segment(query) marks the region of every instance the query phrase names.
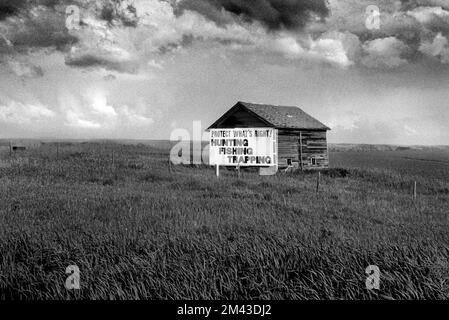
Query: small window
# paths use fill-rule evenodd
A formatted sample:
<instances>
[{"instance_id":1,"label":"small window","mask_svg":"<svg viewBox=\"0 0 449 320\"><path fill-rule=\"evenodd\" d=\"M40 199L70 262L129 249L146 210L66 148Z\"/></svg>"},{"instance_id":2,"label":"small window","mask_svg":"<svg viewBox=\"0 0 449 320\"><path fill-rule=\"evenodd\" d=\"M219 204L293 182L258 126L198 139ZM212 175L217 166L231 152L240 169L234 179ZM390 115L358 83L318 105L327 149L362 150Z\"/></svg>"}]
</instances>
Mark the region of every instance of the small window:
<instances>
[{"instance_id":1,"label":"small window","mask_svg":"<svg viewBox=\"0 0 449 320\"><path fill-rule=\"evenodd\" d=\"M292 159L290 158L287 159L287 164L288 166L292 166Z\"/></svg>"},{"instance_id":2,"label":"small window","mask_svg":"<svg viewBox=\"0 0 449 320\"><path fill-rule=\"evenodd\" d=\"M310 164L313 166L317 164L317 159L315 157L311 157L310 160Z\"/></svg>"}]
</instances>

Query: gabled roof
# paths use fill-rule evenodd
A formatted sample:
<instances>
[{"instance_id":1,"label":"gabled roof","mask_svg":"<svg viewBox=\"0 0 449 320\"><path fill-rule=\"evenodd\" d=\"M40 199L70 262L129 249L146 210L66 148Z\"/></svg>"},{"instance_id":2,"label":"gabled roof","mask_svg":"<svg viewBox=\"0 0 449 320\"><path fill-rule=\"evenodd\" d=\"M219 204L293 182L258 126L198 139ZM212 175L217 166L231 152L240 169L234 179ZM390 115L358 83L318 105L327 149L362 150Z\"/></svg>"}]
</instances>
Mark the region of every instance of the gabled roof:
<instances>
[{"instance_id":1,"label":"gabled roof","mask_svg":"<svg viewBox=\"0 0 449 320\"><path fill-rule=\"evenodd\" d=\"M240 101L214 123L207 129L215 128L230 116L235 108L243 107L251 113L255 115L263 121L276 128L289 129L303 129L326 130L330 130L330 128L308 114L298 107L290 106L278 106L263 104L257 104Z\"/></svg>"}]
</instances>

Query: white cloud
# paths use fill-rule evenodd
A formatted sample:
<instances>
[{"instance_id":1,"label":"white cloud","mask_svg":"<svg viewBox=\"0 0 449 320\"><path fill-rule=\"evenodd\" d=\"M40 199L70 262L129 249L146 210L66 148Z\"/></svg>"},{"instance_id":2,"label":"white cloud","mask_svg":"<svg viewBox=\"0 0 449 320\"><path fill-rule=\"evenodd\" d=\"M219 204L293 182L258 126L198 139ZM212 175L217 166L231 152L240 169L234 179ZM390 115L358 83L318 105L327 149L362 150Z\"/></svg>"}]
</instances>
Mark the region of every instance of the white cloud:
<instances>
[{"instance_id":1,"label":"white cloud","mask_svg":"<svg viewBox=\"0 0 449 320\"><path fill-rule=\"evenodd\" d=\"M88 89L83 94L81 98L77 98L71 94L66 92L61 94L60 99L61 109L66 120L66 124L72 127L77 127L85 129L95 129L112 132L124 126L132 127L136 128L150 126L155 121L150 117L146 116L140 106L132 108L127 105L114 106L108 102L107 93L99 89Z\"/></svg>"},{"instance_id":2,"label":"white cloud","mask_svg":"<svg viewBox=\"0 0 449 320\"><path fill-rule=\"evenodd\" d=\"M47 120L54 117L57 114L45 106L38 103L35 104L25 103L10 100L3 104L0 102L0 121L19 125L22 124L28 124L37 121Z\"/></svg>"},{"instance_id":3,"label":"white cloud","mask_svg":"<svg viewBox=\"0 0 449 320\"><path fill-rule=\"evenodd\" d=\"M94 93L92 97L90 98L91 102L91 106L94 112L104 116L113 117L117 116L117 112L115 110L113 106L107 104L107 100L105 95L100 93Z\"/></svg>"},{"instance_id":4,"label":"white cloud","mask_svg":"<svg viewBox=\"0 0 449 320\"><path fill-rule=\"evenodd\" d=\"M163 69L163 65L155 60L153 59L152 59L148 61L147 65L153 68L161 70Z\"/></svg>"},{"instance_id":5,"label":"white cloud","mask_svg":"<svg viewBox=\"0 0 449 320\"><path fill-rule=\"evenodd\" d=\"M361 120L361 116L353 111L345 111L341 112L336 112L332 113L326 121L326 124L332 128L337 128L337 127L341 128L345 130L352 130L358 128L357 123Z\"/></svg>"},{"instance_id":6,"label":"white cloud","mask_svg":"<svg viewBox=\"0 0 449 320\"><path fill-rule=\"evenodd\" d=\"M436 17L444 18L448 18L449 16L449 11L445 10L441 7L432 7L428 6L430 7L419 7L414 9L407 12L407 14L413 17L421 23L424 24L430 23Z\"/></svg>"},{"instance_id":7,"label":"white cloud","mask_svg":"<svg viewBox=\"0 0 449 320\"><path fill-rule=\"evenodd\" d=\"M368 41L363 44L363 49L366 54L361 60L364 65L371 68L393 68L398 67L407 63L407 60L400 56L407 50L407 46L400 40L394 37L388 37L386 38L381 38L370 41Z\"/></svg>"},{"instance_id":8,"label":"white cloud","mask_svg":"<svg viewBox=\"0 0 449 320\"><path fill-rule=\"evenodd\" d=\"M449 62L449 48L448 44L449 42L447 38L440 33L438 33L435 37L432 42L424 42L420 45L419 50L420 51L425 54L429 56L435 57L439 57L440 58L442 63L448 64Z\"/></svg>"},{"instance_id":9,"label":"white cloud","mask_svg":"<svg viewBox=\"0 0 449 320\"><path fill-rule=\"evenodd\" d=\"M85 115L76 112L73 110L67 110L66 113L66 117L67 121L66 124L70 126L87 129L98 129L102 127L100 123L92 121L93 120L88 120L81 118Z\"/></svg>"},{"instance_id":10,"label":"white cloud","mask_svg":"<svg viewBox=\"0 0 449 320\"><path fill-rule=\"evenodd\" d=\"M34 65L27 61L21 59L10 57L6 57L5 62L8 67L13 73L19 77L24 78L35 78L43 76L43 71L41 67Z\"/></svg>"},{"instance_id":11,"label":"white cloud","mask_svg":"<svg viewBox=\"0 0 449 320\"><path fill-rule=\"evenodd\" d=\"M130 108L126 105L125 105L120 108L119 113L121 117L125 119L128 123L134 126L140 127L144 126L148 126L154 123L154 120L151 118L138 113Z\"/></svg>"},{"instance_id":12,"label":"white cloud","mask_svg":"<svg viewBox=\"0 0 449 320\"><path fill-rule=\"evenodd\" d=\"M323 34L321 37L315 40L310 37L305 40L299 40L292 35L288 34L282 34L272 35L269 40L263 39L259 39L254 45L255 50L275 53L280 54L290 59L300 59L324 62L340 67L345 68L355 63L351 59L356 57L356 53L360 45L357 36L347 33L333 32Z\"/></svg>"},{"instance_id":13,"label":"white cloud","mask_svg":"<svg viewBox=\"0 0 449 320\"><path fill-rule=\"evenodd\" d=\"M342 42L337 39L319 39L312 43L309 53L314 56L316 56L324 60L335 64L342 67L346 67L354 63L349 60L346 52Z\"/></svg>"},{"instance_id":14,"label":"white cloud","mask_svg":"<svg viewBox=\"0 0 449 320\"><path fill-rule=\"evenodd\" d=\"M305 51L302 47L293 36L280 36L282 37L271 39L273 40L265 44L261 43L261 46L265 46L265 50L271 50L282 54L289 58L303 57Z\"/></svg>"}]
</instances>

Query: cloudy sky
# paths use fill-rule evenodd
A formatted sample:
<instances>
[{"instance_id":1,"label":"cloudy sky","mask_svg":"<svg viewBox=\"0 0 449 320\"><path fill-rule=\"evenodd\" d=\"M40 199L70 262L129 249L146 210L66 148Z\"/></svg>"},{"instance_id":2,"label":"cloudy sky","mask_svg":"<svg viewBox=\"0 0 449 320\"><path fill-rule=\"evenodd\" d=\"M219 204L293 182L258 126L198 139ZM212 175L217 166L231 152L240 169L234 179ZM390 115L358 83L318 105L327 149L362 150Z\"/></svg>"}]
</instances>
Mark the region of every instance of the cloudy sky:
<instances>
[{"instance_id":1,"label":"cloudy sky","mask_svg":"<svg viewBox=\"0 0 449 320\"><path fill-rule=\"evenodd\" d=\"M0 0L0 138L21 137L50 138L110 138L167 139L175 128L191 129L193 120L201 120L204 129L238 100L279 105L297 105L332 128L328 135L331 142L410 144L449 144L449 0L367 1L359 0L41 0ZM380 12L378 29L372 5L378 6Z\"/></svg>"}]
</instances>

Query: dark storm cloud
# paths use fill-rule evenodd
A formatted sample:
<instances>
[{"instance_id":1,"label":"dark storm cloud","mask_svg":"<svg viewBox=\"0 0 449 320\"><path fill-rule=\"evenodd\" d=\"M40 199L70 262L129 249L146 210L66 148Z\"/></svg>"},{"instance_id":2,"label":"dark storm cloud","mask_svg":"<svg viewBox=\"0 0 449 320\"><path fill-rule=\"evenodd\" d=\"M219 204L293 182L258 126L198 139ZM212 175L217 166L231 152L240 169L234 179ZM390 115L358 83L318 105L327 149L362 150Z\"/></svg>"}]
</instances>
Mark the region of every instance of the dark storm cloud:
<instances>
[{"instance_id":1,"label":"dark storm cloud","mask_svg":"<svg viewBox=\"0 0 449 320\"><path fill-rule=\"evenodd\" d=\"M241 0L186 0L179 3L177 9L180 14L186 9L193 10L218 23L225 23L226 21L219 12L223 10L241 17L248 22L257 21L263 24L271 30L286 29L299 29L305 26L310 19L314 16L321 18L325 17L330 13L325 0L257 0L253 1Z\"/></svg>"},{"instance_id":2,"label":"dark storm cloud","mask_svg":"<svg viewBox=\"0 0 449 320\"><path fill-rule=\"evenodd\" d=\"M27 3L27 0L0 0L0 20L2 20L7 17L18 14L22 9L24 9Z\"/></svg>"},{"instance_id":3,"label":"dark storm cloud","mask_svg":"<svg viewBox=\"0 0 449 320\"><path fill-rule=\"evenodd\" d=\"M59 3L64 2L64 0L0 0L0 21L8 17L17 15L25 13L30 8L38 6L53 7Z\"/></svg>"},{"instance_id":4,"label":"dark storm cloud","mask_svg":"<svg viewBox=\"0 0 449 320\"><path fill-rule=\"evenodd\" d=\"M315 42L316 49L311 49L311 56L344 55L349 53L334 47L329 49L328 44L337 46L340 40L336 39L319 42L320 36L335 27L331 22L336 12L352 21L363 19L364 7L351 13L348 9L355 6L356 0L343 0L333 4L333 16L329 16L328 0L161 0L147 3L129 0L0 0L0 62L3 55L25 54L33 49L49 48L64 52L66 64L76 68L98 67L121 72L135 73L141 58L136 52L141 46L135 43L132 36L128 39L126 35L137 35L146 39L142 42L154 52L162 55L178 48L191 46L195 41L214 41L225 46L236 44L267 50L271 48L259 46L261 34L280 46L280 52L291 53L299 48L305 50L305 54L295 53L297 57L306 57L308 48L303 48L293 39L282 39L285 30L295 31L306 30ZM417 62L423 55L422 46L433 42L437 34L441 33L444 37L449 38L449 19L445 12L427 12L448 4L448 0L402 0L399 5L385 0L377 2L383 12L381 29L371 30L352 23L339 30L353 35L358 43L350 46L370 56L370 65L377 65L377 61ZM81 13L80 28L72 32L65 27L67 5L78 5ZM241 21L258 22L265 26L266 30L257 29L260 34L253 34L252 28ZM233 31L246 28L243 36L233 38ZM153 18L167 23L161 23L149 28L148 23ZM201 22L189 27L190 18ZM202 29L204 18L208 20L208 29ZM322 28L314 34L312 27L318 25ZM199 14L181 16L189 10ZM444 47L439 55L446 57ZM67 49L77 49L76 55ZM349 57L356 65L359 60ZM385 40L370 43L376 39ZM387 63L394 66L399 63ZM148 35L143 36L147 29ZM344 9L338 11L338 6ZM8 31L2 35L2 30ZM435 52L430 49L425 52Z\"/></svg>"},{"instance_id":5,"label":"dark storm cloud","mask_svg":"<svg viewBox=\"0 0 449 320\"><path fill-rule=\"evenodd\" d=\"M0 41L0 47L6 45L16 52L21 52L29 50L27 49L53 47L58 50L64 50L67 45L76 42L77 38L69 34L68 30L65 26L66 17L64 11L55 9L57 5L62 5L67 2L63 0L36 0L32 1L20 0L0 0L0 17L3 17L1 30L4 41Z\"/></svg>"},{"instance_id":6,"label":"dark storm cloud","mask_svg":"<svg viewBox=\"0 0 449 320\"><path fill-rule=\"evenodd\" d=\"M414 9L418 7L441 7L444 9L449 9L449 1L445 0L401 0L401 9L405 11Z\"/></svg>"},{"instance_id":7,"label":"dark storm cloud","mask_svg":"<svg viewBox=\"0 0 449 320\"><path fill-rule=\"evenodd\" d=\"M60 51L66 54L66 64L73 67L85 68L94 67L102 67L109 70L132 73L136 70L135 62L115 60L102 53L96 55L93 46L98 45L93 41L83 39L83 32L72 32L66 26L67 17L66 8L70 5L78 6L80 10L80 28L87 30L91 27L82 20L88 11L93 12L97 19L107 21L107 28L111 29L118 26L131 27L137 27L138 22L136 9L132 6L131 1L121 0L21 0L0 0L0 63L9 66L16 73L24 73L20 70L31 70L30 67L26 68L17 63L5 63L7 57L11 61L15 61L13 57L24 55L36 49L47 49ZM74 45L80 43L87 44L86 53L74 55L67 50ZM41 72L35 72L35 74L41 74ZM102 41L101 36L98 41Z\"/></svg>"},{"instance_id":8,"label":"dark storm cloud","mask_svg":"<svg viewBox=\"0 0 449 320\"><path fill-rule=\"evenodd\" d=\"M86 53L88 54L74 55L70 55L66 56L65 61L66 65L73 67L86 68L92 68L99 67L103 68L107 70L115 71L123 73L136 73L138 67L136 61L123 61L115 60L107 56L95 55L96 54Z\"/></svg>"},{"instance_id":9,"label":"dark storm cloud","mask_svg":"<svg viewBox=\"0 0 449 320\"><path fill-rule=\"evenodd\" d=\"M105 0L102 4L99 10L99 17L108 22L111 26L116 22L120 23L127 27L136 27L138 24L138 20L135 7L127 1L121 0Z\"/></svg>"},{"instance_id":10,"label":"dark storm cloud","mask_svg":"<svg viewBox=\"0 0 449 320\"><path fill-rule=\"evenodd\" d=\"M36 17L31 17L23 22L16 23L18 27L20 26L15 33L13 33L10 40L17 49L54 47L58 50L64 50L67 45L77 42L78 40L75 36L71 35L65 27L65 16L56 14L52 11L45 11L47 12L42 12Z\"/></svg>"}]
</instances>

